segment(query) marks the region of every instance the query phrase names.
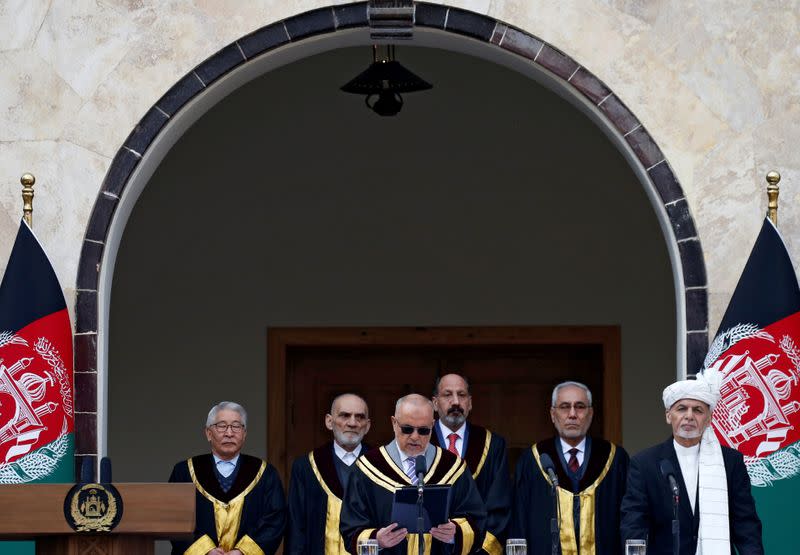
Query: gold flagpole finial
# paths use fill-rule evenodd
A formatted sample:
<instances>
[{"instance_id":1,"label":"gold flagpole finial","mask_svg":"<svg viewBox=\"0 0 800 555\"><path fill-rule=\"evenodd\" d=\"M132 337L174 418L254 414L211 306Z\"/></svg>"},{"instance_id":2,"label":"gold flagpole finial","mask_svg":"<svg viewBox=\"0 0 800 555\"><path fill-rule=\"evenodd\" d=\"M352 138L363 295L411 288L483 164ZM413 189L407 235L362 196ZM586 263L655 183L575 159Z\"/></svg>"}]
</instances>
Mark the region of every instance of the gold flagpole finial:
<instances>
[{"instance_id":1,"label":"gold flagpole finial","mask_svg":"<svg viewBox=\"0 0 800 555\"><path fill-rule=\"evenodd\" d=\"M771 171L766 175L768 202L768 210L767 214L773 224L777 227L777 216L778 204L779 188L778 184L781 178L780 174L776 171Z\"/></svg>"},{"instance_id":2,"label":"gold flagpole finial","mask_svg":"<svg viewBox=\"0 0 800 555\"><path fill-rule=\"evenodd\" d=\"M23 216L28 225L32 228L32 216L34 192L33 187L35 183L35 178L31 173L26 173L21 176L20 181L22 185L23 211Z\"/></svg>"}]
</instances>

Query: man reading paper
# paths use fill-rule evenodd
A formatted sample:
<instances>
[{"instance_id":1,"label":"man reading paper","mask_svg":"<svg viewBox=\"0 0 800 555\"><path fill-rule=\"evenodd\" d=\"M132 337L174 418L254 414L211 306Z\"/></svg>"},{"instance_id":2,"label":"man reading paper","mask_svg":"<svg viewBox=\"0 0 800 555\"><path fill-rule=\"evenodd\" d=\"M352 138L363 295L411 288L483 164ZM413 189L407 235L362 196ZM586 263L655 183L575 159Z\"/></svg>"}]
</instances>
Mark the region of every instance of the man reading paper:
<instances>
[{"instance_id":1,"label":"man reading paper","mask_svg":"<svg viewBox=\"0 0 800 555\"><path fill-rule=\"evenodd\" d=\"M486 518L486 512L472 477L463 460L449 452L430 444L430 436L434 422L432 402L421 395L411 394L398 400L392 422L395 438L391 443L370 451L358 459L346 491L342 509L340 529L348 552L355 553L359 539L377 539L383 555L416 554L419 550L417 531L399 527L396 522L391 522L392 505L395 490L417 484L416 457L424 454L427 470L424 479L425 485L449 485L453 490L449 521L424 532L423 540L430 545L430 555L450 553L465 555L476 549L476 538L480 537Z\"/></svg>"}]
</instances>

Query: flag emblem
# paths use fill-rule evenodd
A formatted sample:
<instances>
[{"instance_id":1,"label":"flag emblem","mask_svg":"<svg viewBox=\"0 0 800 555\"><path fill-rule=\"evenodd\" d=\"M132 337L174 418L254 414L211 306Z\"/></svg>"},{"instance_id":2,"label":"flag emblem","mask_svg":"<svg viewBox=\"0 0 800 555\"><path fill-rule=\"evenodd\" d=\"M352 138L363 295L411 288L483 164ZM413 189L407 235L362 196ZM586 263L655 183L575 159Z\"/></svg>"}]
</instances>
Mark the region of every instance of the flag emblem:
<instances>
[{"instance_id":1,"label":"flag emblem","mask_svg":"<svg viewBox=\"0 0 800 555\"><path fill-rule=\"evenodd\" d=\"M722 377L719 400L713 415L712 424L721 443L739 451L744 457L752 485L761 487L772 486L777 481L789 479L800 474L800 287L786 247L773 223L766 218L707 356L703 367L716 369Z\"/></svg>"},{"instance_id":2,"label":"flag emblem","mask_svg":"<svg viewBox=\"0 0 800 555\"><path fill-rule=\"evenodd\" d=\"M735 326L719 335L710 349L709 356L713 361L708 365L722 374L721 398L716 407L712 424L722 444L739 450L744 455L753 486L770 486L773 481L792 477L800 472L800 454L792 447L800 438L800 351L793 336L800 327L800 314L796 314L765 328L749 324Z\"/></svg>"},{"instance_id":3,"label":"flag emblem","mask_svg":"<svg viewBox=\"0 0 800 555\"><path fill-rule=\"evenodd\" d=\"M71 467L72 463L67 455L71 450L74 424L71 327L65 301L54 272L44 252L28 226L22 222L0 288L0 484L22 483L49 477L64 463Z\"/></svg>"}]
</instances>

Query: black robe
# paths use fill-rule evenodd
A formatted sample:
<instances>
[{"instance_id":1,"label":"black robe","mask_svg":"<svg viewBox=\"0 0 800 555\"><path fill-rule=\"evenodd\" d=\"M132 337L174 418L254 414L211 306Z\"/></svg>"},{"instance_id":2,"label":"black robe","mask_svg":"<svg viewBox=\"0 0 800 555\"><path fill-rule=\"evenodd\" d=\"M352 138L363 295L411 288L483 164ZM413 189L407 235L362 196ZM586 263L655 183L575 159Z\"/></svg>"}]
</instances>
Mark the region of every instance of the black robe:
<instances>
[{"instance_id":1,"label":"black robe","mask_svg":"<svg viewBox=\"0 0 800 555\"><path fill-rule=\"evenodd\" d=\"M624 449L602 439L592 438L583 476L575 489L573 482L561 462L556 446L557 438L551 438L534 445L521 456L516 467L515 492L510 537L526 538L529 555L551 553L550 523L553 513L553 501L550 484L538 460L539 453L546 453L552 458L559 481L560 518L560 545L562 555L608 555L621 553L620 526L620 506L625 490L629 459ZM576 538L574 517L576 508L580 511L578 520L579 538Z\"/></svg>"},{"instance_id":2,"label":"black robe","mask_svg":"<svg viewBox=\"0 0 800 555\"><path fill-rule=\"evenodd\" d=\"M289 530L284 548L284 554L298 554L329 555L346 553L339 529L341 504L344 496L344 489L337 471L333 442L330 442L293 461L289 491ZM366 451L366 446L362 445L362 453Z\"/></svg>"},{"instance_id":3,"label":"black robe","mask_svg":"<svg viewBox=\"0 0 800 555\"><path fill-rule=\"evenodd\" d=\"M486 529L483 537L478 542L483 552L493 555L501 555L504 551L503 546L507 537L507 528L510 520L512 497L510 476L508 467L505 440L500 436L482 427L467 422L465 460L485 505L487 513ZM441 445L437 425L431 441L436 445Z\"/></svg>"},{"instance_id":4,"label":"black robe","mask_svg":"<svg viewBox=\"0 0 800 555\"><path fill-rule=\"evenodd\" d=\"M238 461L235 480L227 493L222 490L214 471L214 459L210 453L176 463L168 482L194 482L196 489L196 525L193 541L173 541L172 554L204 555L210 550L218 546L228 549L241 548L248 554L271 554L276 552L283 537L286 521L285 497L280 479L274 467L258 458L241 454ZM230 503L231 523L239 529L231 532L227 546L220 546L215 520L215 502L222 511L222 505ZM237 505L241 507L239 519L234 518ZM194 481L190 470L190 460L194 473Z\"/></svg>"},{"instance_id":5,"label":"black robe","mask_svg":"<svg viewBox=\"0 0 800 555\"><path fill-rule=\"evenodd\" d=\"M356 461L357 467L351 477L346 491L341 515L340 530L349 553L357 554L357 543L359 539L376 538L377 530L390 524L391 513L394 491L412 484L405 472L391 458L385 447L369 450ZM435 458L425 477L426 485L449 485L453 488L449 519L456 524L455 544L445 544L425 535L426 545L430 544L430 555L446 554L463 555L475 552L480 547L476 542L482 535L486 518L484 506L471 475L464 461L447 451L437 447ZM381 555L417 555L417 534L410 534L398 546L381 550Z\"/></svg>"}]
</instances>

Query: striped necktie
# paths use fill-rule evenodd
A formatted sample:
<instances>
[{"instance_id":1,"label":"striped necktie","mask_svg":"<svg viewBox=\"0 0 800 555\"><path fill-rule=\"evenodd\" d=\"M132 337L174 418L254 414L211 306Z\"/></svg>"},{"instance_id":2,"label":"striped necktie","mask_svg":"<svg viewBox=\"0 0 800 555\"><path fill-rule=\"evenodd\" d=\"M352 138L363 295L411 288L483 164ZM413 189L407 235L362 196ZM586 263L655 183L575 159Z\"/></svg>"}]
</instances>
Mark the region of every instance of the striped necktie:
<instances>
[{"instance_id":1,"label":"striped necktie","mask_svg":"<svg viewBox=\"0 0 800 555\"><path fill-rule=\"evenodd\" d=\"M568 452L571 456L568 462L568 466L570 470L573 474L577 474L580 467L577 457L577 453L580 451L576 448L571 448Z\"/></svg>"},{"instance_id":2,"label":"striped necktie","mask_svg":"<svg viewBox=\"0 0 800 555\"><path fill-rule=\"evenodd\" d=\"M416 474L416 466L414 457L409 457L406 459L407 467L406 474L408 475L413 485L418 485L418 478Z\"/></svg>"}]
</instances>

